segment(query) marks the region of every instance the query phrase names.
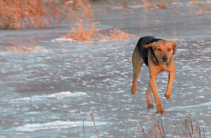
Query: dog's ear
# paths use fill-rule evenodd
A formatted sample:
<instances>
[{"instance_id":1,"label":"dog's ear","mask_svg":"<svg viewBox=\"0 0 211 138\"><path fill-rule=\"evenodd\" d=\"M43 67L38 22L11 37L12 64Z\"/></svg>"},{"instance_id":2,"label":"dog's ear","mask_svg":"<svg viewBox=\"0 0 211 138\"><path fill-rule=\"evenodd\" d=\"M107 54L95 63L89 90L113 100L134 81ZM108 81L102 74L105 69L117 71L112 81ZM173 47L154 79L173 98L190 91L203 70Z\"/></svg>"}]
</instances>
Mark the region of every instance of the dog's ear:
<instances>
[{"instance_id":1,"label":"dog's ear","mask_svg":"<svg viewBox=\"0 0 211 138\"><path fill-rule=\"evenodd\" d=\"M173 55L175 55L177 47L177 45L172 41L171 40L173 52Z\"/></svg>"},{"instance_id":2,"label":"dog's ear","mask_svg":"<svg viewBox=\"0 0 211 138\"><path fill-rule=\"evenodd\" d=\"M143 48L153 47L152 48L154 51L155 47L156 42L154 42L147 45L144 45Z\"/></svg>"}]
</instances>

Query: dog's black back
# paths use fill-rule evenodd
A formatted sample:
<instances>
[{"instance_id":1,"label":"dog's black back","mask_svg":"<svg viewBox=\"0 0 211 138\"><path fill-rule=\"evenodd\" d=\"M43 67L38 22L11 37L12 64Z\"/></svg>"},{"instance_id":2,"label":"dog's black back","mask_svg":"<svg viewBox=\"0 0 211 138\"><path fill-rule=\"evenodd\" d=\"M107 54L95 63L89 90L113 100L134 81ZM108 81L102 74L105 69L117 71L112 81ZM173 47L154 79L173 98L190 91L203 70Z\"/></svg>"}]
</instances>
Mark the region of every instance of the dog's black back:
<instances>
[{"instance_id":1,"label":"dog's black back","mask_svg":"<svg viewBox=\"0 0 211 138\"><path fill-rule=\"evenodd\" d=\"M156 42L160 40L161 40L163 39L159 39L152 36L144 36L146 37L141 37L138 42L136 46L137 46L142 58L143 58L145 64L148 66L148 56L147 58L148 50L150 50L152 54L153 52L153 51L151 47L147 48L143 48L143 46L151 43Z\"/></svg>"}]
</instances>

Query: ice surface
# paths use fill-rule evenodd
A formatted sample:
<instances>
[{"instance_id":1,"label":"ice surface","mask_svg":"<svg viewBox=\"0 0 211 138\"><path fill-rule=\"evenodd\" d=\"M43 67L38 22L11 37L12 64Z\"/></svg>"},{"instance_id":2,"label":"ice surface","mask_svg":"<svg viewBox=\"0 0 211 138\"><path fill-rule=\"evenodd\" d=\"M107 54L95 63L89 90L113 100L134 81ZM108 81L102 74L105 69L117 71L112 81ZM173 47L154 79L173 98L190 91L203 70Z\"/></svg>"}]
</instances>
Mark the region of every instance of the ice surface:
<instances>
[{"instance_id":1,"label":"ice surface","mask_svg":"<svg viewBox=\"0 0 211 138\"><path fill-rule=\"evenodd\" d=\"M211 108L210 97L211 89L211 50L210 46L211 42L211 35L210 26L211 18L208 13L209 5L202 7L203 11L200 15L196 15L194 11L200 10L190 3L187 7L187 0L185 3L181 2L173 2L172 8L169 4L167 9L144 9L140 4L128 6L127 12L120 12L118 8L113 7L105 13L101 10L105 6L101 3L96 4L93 10L98 11L94 20L102 22L98 27L105 30L117 27L125 32L139 36L151 35L173 41L177 44L177 52L175 56L176 67L177 71L172 90L172 99L168 100L163 96L166 90L168 74L167 71L159 74L157 83L159 93L163 106L166 111L165 115L155 115L156 109L150 110L146 108L146 102L145 93L148 87L148 82L149 75L147 66L143 65L140 76L138 80L138 89L136 94L132 97L130 90L132 79L132 69L131 56L138 39L132 38L121 40L109 41L101 40L94 42L80 42L64 41L63 37L70 29L68 24L63 24L60 28L39 30L7 31L1 30L0 43L0 49L4 50L6 46L12 42L14 43L31 44L41 46L41 48L30 53L18 52L0 52L0 118L0 137L43 137L47 138L56 137L69 137L74 138L83 137L85 133L85 137L96 137L92 130L95 131L94 124L89 113L93 113L96 127L100 137L112 137L116 138L121 137L144 137L138 129L140 120L145 130L148 132L157 120L162 119L167 137L179 136L176 128L171 124L176 123L182 124L187 119L187 115L192 117L197 124L204 127L206 136L211 136L211 124L210 120ZM85 123L85 131L83 129L83 119ZM151 101L155 104L153 96ZM191 13L189 9L194 9ZM35 41L30 41L32 37Z\"/></svg>"},{"instance_id":2,"label":"ice surface","mask_svg":"<svg viewBox=\"0 0 211 138\"><path fill-rule=\"evenodd\" d=\"M89 121L81 122L83 121L76 121L70 122L72 121L55 121L53 122L49 122L41 124L26 124L26 125L14 128L16 130L14 131L27 132L32 132L41 130L52 129L66 129L76 127L80 127L80 128L89 126L93 126L93 122ZM95 125L99 126L103 125L107 125L107 123L105 122L95 122Z\"/></svg>"},{"instance_id":3,"label":"ice surface","mask_svg":"<svg viewBox=\"0 0 211 138\"><path fill-rule=\"evenodd\" d=\"M79 96L84 96L87 94L83 92L77 92L73 93L69 92L60 92L58 93L46 95L41 95L29 97L19 98L12 100L11 99L11 103L17 103L21 101L22 102L31 102L43 100L55 98L60 99L62 99L66 97L74 97L72 98Z\"/></svg>"}]
</instances>

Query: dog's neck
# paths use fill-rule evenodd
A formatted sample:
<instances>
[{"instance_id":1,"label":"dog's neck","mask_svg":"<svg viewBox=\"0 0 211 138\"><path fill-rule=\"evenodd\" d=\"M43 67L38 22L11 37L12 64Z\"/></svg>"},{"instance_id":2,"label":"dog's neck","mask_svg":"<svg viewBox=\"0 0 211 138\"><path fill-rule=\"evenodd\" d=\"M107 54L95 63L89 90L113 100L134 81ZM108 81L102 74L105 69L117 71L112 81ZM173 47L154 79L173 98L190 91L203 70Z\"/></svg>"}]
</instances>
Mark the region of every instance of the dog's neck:
<instances>
[{"instance_id":1,"label":"dog's neck","mask_svg":"<svg viewBox=\"0 0 211 138\"><path fill-rule=\"evenodd\" d=\"M150 57L152 61L155 65L158 65L159 63L155 55L154 50L152 50L150 55L152 55Z\"/></svg>"}]
</instances>

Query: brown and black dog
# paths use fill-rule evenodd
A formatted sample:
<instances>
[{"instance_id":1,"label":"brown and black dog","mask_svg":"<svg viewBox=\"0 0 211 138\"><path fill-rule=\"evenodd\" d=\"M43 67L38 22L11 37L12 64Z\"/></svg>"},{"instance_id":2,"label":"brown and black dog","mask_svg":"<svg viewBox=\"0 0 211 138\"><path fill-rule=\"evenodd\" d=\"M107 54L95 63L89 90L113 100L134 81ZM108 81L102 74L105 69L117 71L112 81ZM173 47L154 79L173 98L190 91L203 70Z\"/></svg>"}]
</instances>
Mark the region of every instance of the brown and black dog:
<instances>
[{"instance_id":1,"label":"brown and black dog","mask_svg":"<svg viewBox=\"0 0 211 138\"><path fill-rule=\"evenodd\" d=\"M148 89L146 93L147 107L150 108L154 108L154 106L151 102L150 95L151 95L151 91L153 92L157 108L157 109L156 113L163 114L165 113L165 110L163 109L161 101L159 97L157 87L157 82L156 84L158 73L165 71L169 72L168 83L167 89L165 94L164 95L167 99L171 99L171 92L173 81L174 80L176 71L175 64L173 56L176 52L177 47L175 43L171 41L164 40L155 38L151 36L146 36L141 38L140 38L135 48L132 56L133 72L133 83L131 88L131 92L133 96L136 92L137 90L137 81L141 71L141 68L144 62L147 66L148 66L150 75Z\"/></svg>"}]
</instances>

